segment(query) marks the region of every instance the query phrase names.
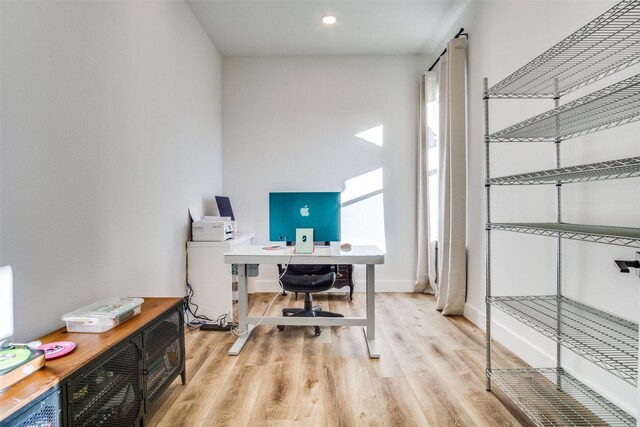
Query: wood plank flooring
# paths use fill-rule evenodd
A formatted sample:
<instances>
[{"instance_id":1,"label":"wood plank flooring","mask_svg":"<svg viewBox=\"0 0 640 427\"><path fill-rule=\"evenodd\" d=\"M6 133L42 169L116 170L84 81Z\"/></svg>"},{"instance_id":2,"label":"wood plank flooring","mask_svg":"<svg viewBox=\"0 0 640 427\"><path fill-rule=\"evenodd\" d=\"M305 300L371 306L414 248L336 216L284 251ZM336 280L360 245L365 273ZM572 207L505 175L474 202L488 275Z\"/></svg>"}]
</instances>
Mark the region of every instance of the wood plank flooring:
<instances>
[{"instance_id":1,"label":"wood plank flooring","mask_svg":"<svg viewBox=\"0 0 640 427\"><path fill-rule=\"evenodd\" d=\"M315 338L312 327L288 327L282 332L269 325L259 325L238 357L227 356L227 352L234 340L233 336L220 332L187 331L187 385L183 386L178 380L172 384L146 421L149 426L247 426L255 427L312 426L505 426L531 425L500 391L486 392L484 370L485 356L484 333L463 317L445 317L435 310L434 296L408 293L378 293L376 297L377 340L382 356L377 360L369 359L362 329L358 327L325 327L321 336ZM357 293L352 303L343 295L314 295L314 302L329 310L349 315L365 315L365 294ZM527 366L524 362L496 342L493 354L495 363L501 367ZM276 294L253 294L250 299L250 314L260 316ZM277 316L285 306L302 306L302 297L296 302L290 293L287 297L278 296L269 312Z\"/></svg>"}]
</instances>

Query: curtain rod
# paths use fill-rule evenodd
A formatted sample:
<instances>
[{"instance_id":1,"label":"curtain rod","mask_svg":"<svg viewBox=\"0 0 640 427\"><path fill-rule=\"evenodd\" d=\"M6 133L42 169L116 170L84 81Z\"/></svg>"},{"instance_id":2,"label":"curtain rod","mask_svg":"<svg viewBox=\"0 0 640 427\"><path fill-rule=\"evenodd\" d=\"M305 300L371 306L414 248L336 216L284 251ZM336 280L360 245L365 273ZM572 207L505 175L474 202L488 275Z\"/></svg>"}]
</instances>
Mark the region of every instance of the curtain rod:
<instances>
[{"instance_id":1,"label":"curtain rod","mask_svg":"<svg viewBox=\"0 0 640 427\"><path fill-rule=\"evenodd\" d=\"M439 61L442 56L447 52L447 51L446 47L427 71L432 71L433 69ZM459 38L460 36L464 36L467 40L468 38L468 34L464 32L464 28L460 28L459 32L453 37L455 38Z\"/></svg>"}]
</instances>

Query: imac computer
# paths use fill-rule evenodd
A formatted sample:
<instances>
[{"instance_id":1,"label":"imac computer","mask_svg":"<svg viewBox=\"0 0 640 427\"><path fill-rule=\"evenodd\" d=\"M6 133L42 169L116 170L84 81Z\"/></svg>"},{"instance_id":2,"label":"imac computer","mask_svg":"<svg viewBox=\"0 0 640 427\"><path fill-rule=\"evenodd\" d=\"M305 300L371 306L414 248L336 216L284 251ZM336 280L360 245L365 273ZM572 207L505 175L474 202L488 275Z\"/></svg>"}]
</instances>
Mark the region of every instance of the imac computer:
<instances>
[{"instance_id":1,"label":"imac computer","mask_svg":"<svg viewBox=\"0 0 640 427\"><path fill-rule=\"evenodd\" d=\"M269 197L269 241L283 241L289 243L296 241L296 228L313 228L313 241L324 242L341 241L340 212L341 205L339 192L270 192Z\"/></svg>"},{"instance_id":2,"label":"imac computer","mask_svg":"<svg viewBox=\"0 0 640 427\"><path fill-rule=\"evenodd\" d=\"M39 348L29 348L29 344L20 344L12 343L11 339L14 333L13 286L13 273L10 266L2 266L0 269L0 363L0 393L19 381L41 368L45 365L45 351Z\"/></svg>"}]
</instances>

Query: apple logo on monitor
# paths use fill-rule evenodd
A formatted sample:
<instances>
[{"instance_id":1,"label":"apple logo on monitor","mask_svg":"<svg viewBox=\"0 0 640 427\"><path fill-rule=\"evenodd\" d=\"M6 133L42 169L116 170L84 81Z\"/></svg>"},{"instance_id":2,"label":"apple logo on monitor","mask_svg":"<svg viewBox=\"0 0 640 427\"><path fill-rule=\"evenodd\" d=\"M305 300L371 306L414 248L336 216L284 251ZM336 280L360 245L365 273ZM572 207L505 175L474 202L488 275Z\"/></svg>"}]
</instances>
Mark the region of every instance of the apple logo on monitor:
<instances>
[{"instance_id":1,"label":"apple logo on monitor","mask_svg":"<svg viewBox=\"0 0 640 427\"><path fill-rule=\"evenodd\" d=\"M300 209L300 215L304 217L306 217L310 215L309 209L307 205L304 206L304 207Z\"/></svg>"}]
</instances>

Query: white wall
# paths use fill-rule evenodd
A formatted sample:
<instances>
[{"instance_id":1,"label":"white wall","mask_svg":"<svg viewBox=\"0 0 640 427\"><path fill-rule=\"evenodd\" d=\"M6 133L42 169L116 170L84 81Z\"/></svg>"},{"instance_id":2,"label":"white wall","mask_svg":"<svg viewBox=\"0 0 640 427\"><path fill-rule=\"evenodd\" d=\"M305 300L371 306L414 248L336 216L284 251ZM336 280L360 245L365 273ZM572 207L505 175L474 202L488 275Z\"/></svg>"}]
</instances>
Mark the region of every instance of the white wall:
<instances>
[{"instance_id":1,"label":"white wall","mask_svg":"<svg viewBox=\"0 0 640 427\"><path fill-rule=\"evenodd\" d=\"M14 267L16 341L32 339L61 326L60 315L106 296L183 296L185 249L189 228L188 206L200 206L221 189L221 57L184 2L44 2L1 2L2 101L1 162L1 262Z\"/></svg>"},{"instance_id":2,"label":"white wall","mask_svg":"<svg viewBox=\"0 0 640 427\"><path fill-rule=\"evenodd\" d=\"M462 26L470 35L468 46L469 112L468 163L468 296L464 315L484 329L485 295L484 168L482 78L487 77L491 86L616 3L609 1L586 2L506 1L502 2L472 2L460 21L450 30L452 35ZM564 245L563 275L565 295L638 322L638 276L619 274L613 264L613 259L634 259L636 250L621 247L568 241ZM547 238L493 231L492 260L493 295L555 294L555 240ZM567 185L563 190L563 220L569 222L640 227L637 201L640 197L638 178L618 181ZM638 125L634 124L562 143L563 165L572 165L640 155L637 142ZM554 187L492 188L492 221L555 221ZM555 366L555 344L493 309L493 332L495 337L534 366ZM555 167L553 144L492 144L492 176L502 176L507 174ZM634 388L564 350L563 362L569 370L632 413L636 413L637 395ZM490 104L490 131L495 131L553 107L552 101L492 100ZM589 92L622 77L618 76L590 87Z\"/></svg>"},{"instance_id":3,"label":"white wall","mask_svg":"<svg viewBox=\"0 0 640 427\"><path fill-rule=\"evenodd\" d=\"M240 229L256 232L256 241L263 244L268 241L268 194L272 191L344 191L343 203L353 195L367 197L342 210L342 240L357 244L376 244L387 249L386 263L377 270L377 289L411 289L415 276L415 185L418 84L425 58L411 56L337 57L232 57L223 59L223 180L225 193L230 196ZM382 125L382 147L354 135ZM263 268L260 279L273 283L274 272ZM364 275L358 269L355 280L364 280Z\"/></svg>"}]
</instances>

